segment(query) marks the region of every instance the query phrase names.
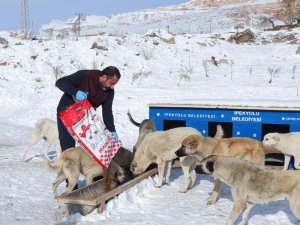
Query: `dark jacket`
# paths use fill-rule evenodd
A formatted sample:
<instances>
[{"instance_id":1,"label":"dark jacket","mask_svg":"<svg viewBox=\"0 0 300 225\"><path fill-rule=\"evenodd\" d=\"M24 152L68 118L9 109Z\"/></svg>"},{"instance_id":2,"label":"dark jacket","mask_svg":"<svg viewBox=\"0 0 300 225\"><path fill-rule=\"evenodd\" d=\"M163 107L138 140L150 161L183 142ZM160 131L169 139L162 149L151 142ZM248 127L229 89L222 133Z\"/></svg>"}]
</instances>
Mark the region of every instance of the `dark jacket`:
<instances>
[{"instance_id":1,"label":"dark jacket","mask_svg":"<svg viewBox=\"0 0 300 225\"><path fill-rule=\"evenodd\" d=\"M101 75L101 71L97 70L82 70L68 76L63 77L57 80L55 85L62 91L65 92L61 98L57 108L57 112L58 114L63 110L74 103L75 96L78 90L80 90L88 93L88 99L94 108L96 108L102 105L102 112L103 120L108 130L112 132L115 131L114 120L112 110L112 106L114 95L114 90L109 88L105 90L99 81L99 76Z\"/></svg>"}]
</instances>

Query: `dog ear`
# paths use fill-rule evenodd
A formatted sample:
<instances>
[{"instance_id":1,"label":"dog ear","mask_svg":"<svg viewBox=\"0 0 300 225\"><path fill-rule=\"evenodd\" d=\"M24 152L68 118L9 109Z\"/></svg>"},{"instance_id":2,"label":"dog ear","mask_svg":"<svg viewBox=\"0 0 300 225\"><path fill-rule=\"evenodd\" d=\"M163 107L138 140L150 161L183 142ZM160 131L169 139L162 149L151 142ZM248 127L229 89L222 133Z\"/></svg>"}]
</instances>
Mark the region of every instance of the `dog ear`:
<instances>
[{"instance_id":1,"label":"dog ear","mask_svg":"<svg viewBox=\"0 0 300 225\"><path fill-rule=\"evenodd\" d=\"M206 164L206 167L212 174L214 170L214 162L212 161L208 161Z\"/></svg>"},{"instance_id":2,"label":"dog ear","mask_svg":"<svg viewBox=\"0 0 300 225\"><path fill-rule=\"evenodd\" d=\"M189 145L192 146L190 147L194 149L197 148L198 144L198 141L196 137L195 136L191 136L191 138L189 142Z\"/></svg>"},{"instance_id":3,"label":"dog ear","mask_svg":"<svg viewBox=\"0 0 300 225\"><path fill-rule=\"evenodd\" d=\"M273 138L277 143L281 141L280 140L279 136L274 136Z\"/></svg>"}]
</instances>

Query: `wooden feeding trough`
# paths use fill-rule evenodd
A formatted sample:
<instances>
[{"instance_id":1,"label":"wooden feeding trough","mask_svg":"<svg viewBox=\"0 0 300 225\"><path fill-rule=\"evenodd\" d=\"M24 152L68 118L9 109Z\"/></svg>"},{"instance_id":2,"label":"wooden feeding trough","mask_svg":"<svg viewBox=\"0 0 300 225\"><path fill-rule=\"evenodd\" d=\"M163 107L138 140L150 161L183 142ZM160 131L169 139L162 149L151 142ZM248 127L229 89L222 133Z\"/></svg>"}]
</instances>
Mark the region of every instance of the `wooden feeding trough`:
<instances>
[{"instance_id":1,"label":"wooden feeding trough","mask_svg":"<svg viewBox=\"0 0 300 225\"><path fill-rule=\"evenodd\" d=\"M116 187L108 192L104 191L103 179L95 182L90 185L80 188L68 194L64 194L55 199L58 201L58 202L68 204L68 210L70 214L75 212L79 212L84 215L92 211L93 209L98 208L98 212L101 213L103 212L106 201L107 201L118 195L124 191L132 187L140 182L145 179L158 173L158 169L156 167L145 172L131 180L121 185Z\"/></svg>"}]
</instances>

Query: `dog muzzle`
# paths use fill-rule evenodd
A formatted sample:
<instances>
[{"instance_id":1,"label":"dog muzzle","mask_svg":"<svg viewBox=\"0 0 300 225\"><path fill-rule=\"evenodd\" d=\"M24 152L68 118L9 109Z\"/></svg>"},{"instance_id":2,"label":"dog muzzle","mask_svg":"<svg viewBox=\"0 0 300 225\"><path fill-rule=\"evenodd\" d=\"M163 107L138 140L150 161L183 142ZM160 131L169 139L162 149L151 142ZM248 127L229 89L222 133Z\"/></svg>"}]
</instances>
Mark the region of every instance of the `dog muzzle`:
<instances>
[{"instance_id":1,"label":"dog muzzle","mask_svg":"<svg viewBox=\"0 0 300 225\"><path fill-rule=\"evenodd\" d=\"M175 153L177 157L180 157L187 156L185 152L185 148L186 150L185 146L182 145Z\"/></svg>"}]
</instances>

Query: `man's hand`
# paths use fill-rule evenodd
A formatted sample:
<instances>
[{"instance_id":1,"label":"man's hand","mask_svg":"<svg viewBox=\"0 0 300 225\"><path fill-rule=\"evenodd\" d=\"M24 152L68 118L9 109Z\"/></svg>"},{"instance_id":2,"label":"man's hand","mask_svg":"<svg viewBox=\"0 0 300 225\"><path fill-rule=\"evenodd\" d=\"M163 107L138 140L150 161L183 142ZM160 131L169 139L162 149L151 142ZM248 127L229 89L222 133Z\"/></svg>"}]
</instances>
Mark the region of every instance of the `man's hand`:
<instances>
[{"instance_id":1,"label":"man's hand","mask_svg":"<svg viewBox=\"0 0 300 225\"><path fill-rule=\"evenodd\" d=\"M112 133L115 139L115 143L119 142L118 141L118 136L116 132L115 131L113 132Z\"/></svg>"},{"instance_id":2,"label":"man's hand","mask_svg":"<svg viewBox=\"0 0 300 225\"><path fill-rule=\"evenodd\" d=\"M87 93L84 92L80 90L78 90L75 97L76 97L76 100L80 101L84 101L82 100L87 99Z\"/></svg>"}]
</instances>

